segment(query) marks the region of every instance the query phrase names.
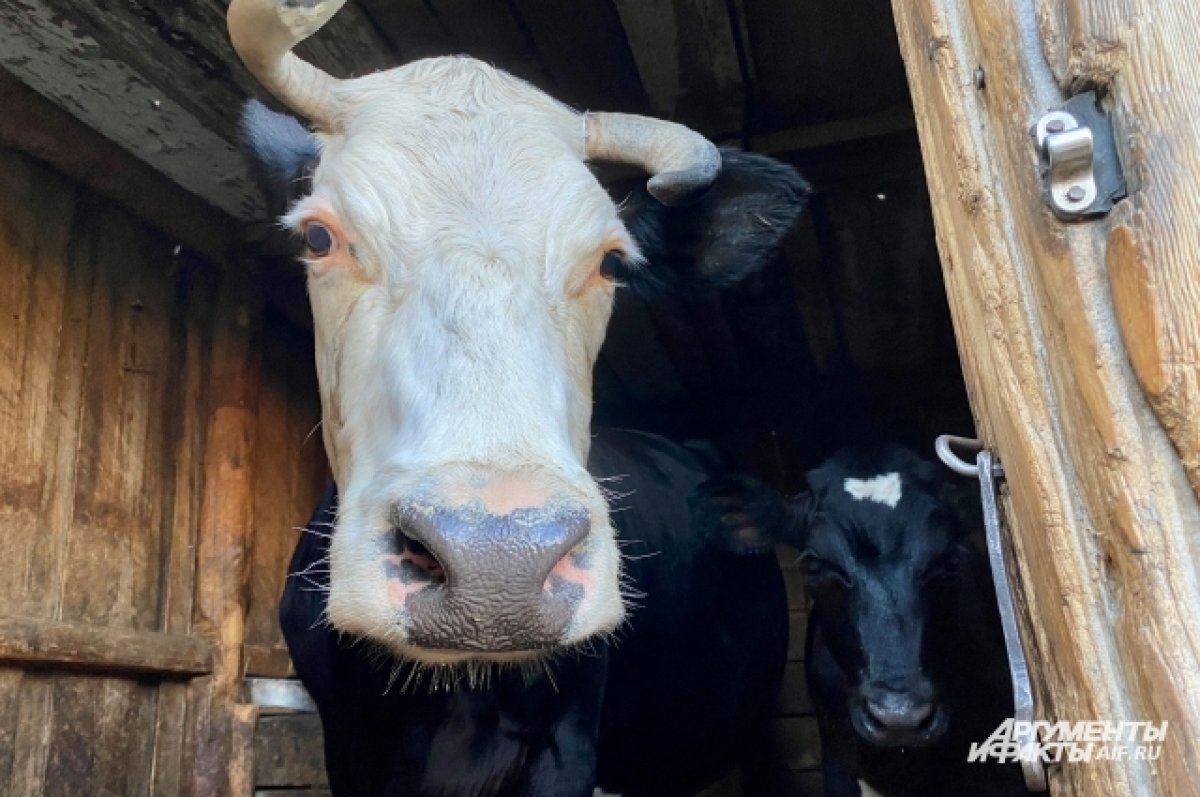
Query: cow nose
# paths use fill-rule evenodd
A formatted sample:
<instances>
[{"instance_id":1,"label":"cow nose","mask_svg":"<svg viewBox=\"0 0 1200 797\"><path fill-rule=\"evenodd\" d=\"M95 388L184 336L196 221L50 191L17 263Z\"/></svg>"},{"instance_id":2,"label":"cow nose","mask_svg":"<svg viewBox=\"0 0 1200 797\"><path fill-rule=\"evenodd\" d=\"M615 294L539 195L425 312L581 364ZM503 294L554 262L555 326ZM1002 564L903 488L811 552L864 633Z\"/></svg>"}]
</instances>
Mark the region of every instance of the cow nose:
<instances>
[{"instance_id":1,"label":"cow nose","mask_svg":"<svg viewBox=\"0 0 1200 797\"><path fill-rule=\"evenodd\" d=\"M547 506L521 508L500 516L478 508L433 508L413 504L397 507L394 535L395 551L408 560L430 577L428 587L406 593L401 611L411 643L424 647L465 651L496 652L541 649L560 643L584 594L583 582L570 578L586 568L585 555L576 549L589 537L591 515L581 507L556 502Z\"/></svg>"},{"instance_id":2,"label":"cow nose","mask_svg":"<svg viewBox=\"0 0 1200 797\"><path fill-rule=\"evenodd\" d=\"M933 700L916 698L908 694L886 691L874 695L866 701L866 708L871 718L880 725L888 729L905 730L916 730L932 715L934 708Z\"/></svg>"},{"instance_id":3,"label":"cow nose","mask_svg":"<svg viewBox=\"0 0 1200 797\"><path fill-rule=\"evenodd\" d=\"M945 716L935 699L932 685L927 681L921 681L906 689L868 688L864 690L861 710L855 723L861 735L874 745L885 747L930 744L940 737L946 728Z\"/></svg>"}]
</instances>

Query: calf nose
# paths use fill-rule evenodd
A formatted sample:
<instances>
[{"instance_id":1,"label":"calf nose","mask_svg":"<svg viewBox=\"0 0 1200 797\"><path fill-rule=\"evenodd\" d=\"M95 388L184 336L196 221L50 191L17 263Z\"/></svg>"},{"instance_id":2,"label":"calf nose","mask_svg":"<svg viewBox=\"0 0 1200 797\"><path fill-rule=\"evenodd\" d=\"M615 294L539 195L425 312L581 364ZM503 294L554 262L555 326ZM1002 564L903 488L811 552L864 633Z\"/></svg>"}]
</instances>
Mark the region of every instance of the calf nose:
<instances>
[{"instance_id":1,"label":"calf nose","mask_svg":"<svg viewBox=\"0 0 1200 797\"><path fill-rule=\"evenodd\" d=\"M934 743L945 730L946 716L935 699L933 686L929 681L922 679L903 688L888 688L881 685L864 687L860 708L852 717L856 729L866 741L881 747L920 746Z\"/></svg>"},{"instance_id":2,"label":"calf nose","mask_svg":"<svg viewBox=\"0 0 1200 797\"><path fill-rule=\"evenodd\" d=\"M934 708L932 699L917 697L909 694L889 691L881 691L869 697L866 702L866 709L872 719L885 728L900 731L916 731L932 716Z\"/></svg>"},{"instance_id":3,"label":"calf nose","mask_svg":"<svg viewBox=\"0 0 1200 797\"><path fill-rule=\"evenodd\" d=\"M555 505L521 508L500 516L478 508L430 508L411 505L398 508L394 533L397 550L419 552L411 561L434 578L431 586L408 593L401 609L411 643L419 646L452 650L496 652L545 648L560 642L583 596L584 585L567 577L587 567L581 555L573 550L587 538L590 528L590 514L575 505Z\"/></svg>"}]
</instances>

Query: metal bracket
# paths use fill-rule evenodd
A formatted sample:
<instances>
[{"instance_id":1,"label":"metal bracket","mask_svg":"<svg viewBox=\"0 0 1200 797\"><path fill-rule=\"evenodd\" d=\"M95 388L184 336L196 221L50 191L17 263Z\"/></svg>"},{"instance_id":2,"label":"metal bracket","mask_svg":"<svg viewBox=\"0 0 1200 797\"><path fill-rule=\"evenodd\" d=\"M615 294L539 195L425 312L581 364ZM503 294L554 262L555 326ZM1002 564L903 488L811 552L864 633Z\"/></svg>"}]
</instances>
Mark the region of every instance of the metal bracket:
<instances>
[{"instance_id":1,"label":"metal bracket","mask_svg":"<svg viewBox=\"0 0 1200 797\"><path fill-rule=\"evenodd\" d=\"M279 678L246 677L243 682L244 694L244 702L253 704L262 708L277 709L307 713L314 713L317 709L315 704L299 680Z\"/></svg>"},{"instance_id":2,"label":"metal bracket","mask_svg":"<svg viewBox=\"0 0 1200 797\"><path fill-rule=\"evenodd\" d=\"M1061 108L1049 111L1038 120L1032 131L1038 150L1043 184L1047 200L1055 213L1061 220L1075 220L1102 215L1110 211L1115 202L1126 196L1126 187L1110 119L1099 106L1094 92L1087 92L1071 98Z\"/></svg>"},{"instance_id":3,"label":"metal bracket","mask_svg":"<svg viewBox=\"0 0 1200 797\"><path fill-rule=\"evenodd\" d=\"M963 475L977 477L980 483L988 555L1001 621L1012 685L1017 734L1015 739L1023 753L1038 743L1033 731L1034 705L1031 680L1018 629L1016 610L1008 577L1001 536L1001 525L997 498L998 492L997 481L1004 476L1002 466L979 440L948 435L937 437L935 448L940 459L951 469ZM1032 791L1046 791L1048 787L1045 769L1039 756L1022 754L1020 758L1025 784ZM975 464L971 465L961 459L953 450L955 446L977 450Z\"/></svg>"}]
</instances>

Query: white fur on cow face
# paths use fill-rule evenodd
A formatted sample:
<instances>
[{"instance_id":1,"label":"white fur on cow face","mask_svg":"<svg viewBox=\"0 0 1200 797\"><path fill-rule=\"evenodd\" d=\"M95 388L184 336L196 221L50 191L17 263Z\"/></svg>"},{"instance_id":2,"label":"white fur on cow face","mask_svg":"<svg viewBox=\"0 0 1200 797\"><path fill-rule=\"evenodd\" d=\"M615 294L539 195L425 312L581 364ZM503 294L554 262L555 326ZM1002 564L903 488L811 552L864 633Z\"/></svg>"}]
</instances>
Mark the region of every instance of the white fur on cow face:
<instances>
[{"instance_id":1,"label":"white fur on cow face","mask_svg":"<svg viewBox=\"0 0 1200 797\"><path fill-rule=\"evenodd\" d=\"M901 499L903 493L901 475L896 472L883 473L868 479L846 478L843 485L845 492L857 501L866 500L882 504L890 508L894 509Z\"/></svg>"},{"instance_id":2,"label":"white fur on cow face","mask_svg":"<svg viewBox=\"0 0 1200 797\"><path fill-rule=\"evenodd\" d=\"M297 229L313 216L331 220L352 258L332 265L314 261L309 278L325 443L341 493L341 507L331 553L330 621L340 630L370 637L405 655L438 662L457 658L413 649L387 598L388 584L379 563L379 538L389 532L389 507L409 496L444 489L455 473L466 471L511 475L581 503L591 514L592 530L586 545L591 581L563 643L572 643L614 628L624 616L618 589L618 555L601 492L586 472L591 404L591 372L610 315L613 287L595 272L604 250L617 249L638 257L612 202L582 162L579 116L526 84L471 59L433 59L343 83L337 89L348 112L339 134L325 137L311 196L297 204L285 220Z\"/></svg>"}]
</instances>

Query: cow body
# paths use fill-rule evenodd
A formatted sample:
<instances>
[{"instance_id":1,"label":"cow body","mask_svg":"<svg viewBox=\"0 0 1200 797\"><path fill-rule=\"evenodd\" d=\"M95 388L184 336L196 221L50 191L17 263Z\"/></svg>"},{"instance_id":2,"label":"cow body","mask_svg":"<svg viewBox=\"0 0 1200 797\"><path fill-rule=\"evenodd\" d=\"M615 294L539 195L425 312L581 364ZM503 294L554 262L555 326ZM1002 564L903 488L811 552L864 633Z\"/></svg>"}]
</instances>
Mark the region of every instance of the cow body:
<instances>
[{"instance_id":1,"label":"cow body","mask_svg":"<svg viewBox=\"0 0 1200 797\"><path fill-rule=\"evenodd\" d=\"M969 538L972 510L967 494L942 480L939 468L901 447L842 450L808 475L810 490L790 500L751 479L705 486L717 524L730 530L752 526L801 549L807 589L812 599L805 649L806 680L820 727L826 797L860 797L860 780L884 797L985 797L1026 794L1018 767L967 762L970 743L984 741L1012 711L1012 696L995 597L987 561Z\"/></svg>"},{"instance_id":2,"label":"cow body","mask_svg":"<svg viewBox=\"0 0 1200 797\"><path fill-rule=\"evenodd\" d=\"M327 766L334 794L360 797L438 795L591 795L594 785L622 795L688 795L720 776L758 743L781 678L787 640L786 598L773 551L739 549L738 544L698 532L686 500L693 487L714 473L690 452L651 435L605 431L593 443L588 470L614 492L613 517L625 557L628 587L642 604L612 642L602 641L560 655L534 668L511 667L465 672L454 667L413 670L335 633L324 624L326 578L315 573L327 556L330 539L322 533L304 535L293 559L292 573L281 607L282 626L298 672L319 707L325 732ZM333 519L329 496L310 527L321 533Z\"/></svg>"}]
</instances>

